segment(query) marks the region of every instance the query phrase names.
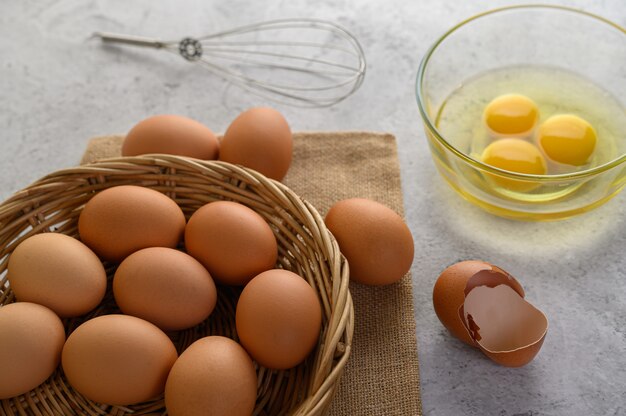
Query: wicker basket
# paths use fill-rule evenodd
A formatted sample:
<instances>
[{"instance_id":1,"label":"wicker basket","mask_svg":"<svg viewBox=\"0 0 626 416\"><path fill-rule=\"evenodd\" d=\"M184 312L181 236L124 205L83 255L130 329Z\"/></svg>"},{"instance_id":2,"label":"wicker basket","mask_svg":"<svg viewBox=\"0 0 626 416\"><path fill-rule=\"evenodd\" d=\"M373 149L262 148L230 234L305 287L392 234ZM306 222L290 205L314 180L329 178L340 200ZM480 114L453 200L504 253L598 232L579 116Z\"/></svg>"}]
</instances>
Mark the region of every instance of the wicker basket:
<instances>
[{"instance_id":1,"label":"wicker basket","mask_svg":"<svg viewBox=\"0 0 626 416\"><path fill-rule=\"evenodd\" d=\"M250 207L266 219L274 231L279 247L279 266L302 275L318 293L323 312L322 332L317 347L308 359L298 367L285 371L271 371L258 366L258 394L255 415L321 415L328 409L351 350L354 321L352 302L348 288L348 266L318 212L281 183L271 180L254 171L222 162L204 161L174 156L150 155L111 159L84 166L59 171L45 177L11 197L0 206L0 306L16 300L7 282L6 269L10 253L24 239L39 232L58 232L76 237L78 217L84 204L99 191L116 185L133 184L151 188L166 194L178 203L187 217L204 204L218 200L232 200ZM11 399L0 401L0 414L100 415L161 414L165 413L163 397L134 406L118 407L93 403L71 388L59 367L45 383L28 393ZM196 339L210 334L227 336L236 340L234 313L240 289L219 286L218 303L214 312L205 322L191 329L169 334L180 352ZM98 315L117 312L110 289L99 307L86 316L63 321L68 334L84 321ZM116 265L104 263L110 280Z\"/></svg>"}]
</instances>

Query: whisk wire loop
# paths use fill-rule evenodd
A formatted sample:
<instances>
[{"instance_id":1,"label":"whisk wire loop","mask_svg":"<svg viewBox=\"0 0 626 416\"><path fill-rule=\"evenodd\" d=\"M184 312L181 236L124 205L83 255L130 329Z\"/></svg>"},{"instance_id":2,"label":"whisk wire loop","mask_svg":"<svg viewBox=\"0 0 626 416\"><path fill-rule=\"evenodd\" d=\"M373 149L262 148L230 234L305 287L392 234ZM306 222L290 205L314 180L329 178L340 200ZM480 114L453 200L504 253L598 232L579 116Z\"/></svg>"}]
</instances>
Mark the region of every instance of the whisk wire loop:
<instances>
[{"instance_id":1,"label":"whisk wire loop","mask_svg":"<svg viewBox=\"0 0 626 416\"><path fill-rule=\"evenodd\" d=\"M251 92L274 101L301 107L321 107L333 105L352 95L362 84L367 69L363 50L357 39L348 31L335 23L323 20L307 18L274 20L240 27L194 38L188 37L178 41L163 41L133 36L104 33L95 33L102 41L162 49L176 54Z\"/></svg>"}]
</instances>

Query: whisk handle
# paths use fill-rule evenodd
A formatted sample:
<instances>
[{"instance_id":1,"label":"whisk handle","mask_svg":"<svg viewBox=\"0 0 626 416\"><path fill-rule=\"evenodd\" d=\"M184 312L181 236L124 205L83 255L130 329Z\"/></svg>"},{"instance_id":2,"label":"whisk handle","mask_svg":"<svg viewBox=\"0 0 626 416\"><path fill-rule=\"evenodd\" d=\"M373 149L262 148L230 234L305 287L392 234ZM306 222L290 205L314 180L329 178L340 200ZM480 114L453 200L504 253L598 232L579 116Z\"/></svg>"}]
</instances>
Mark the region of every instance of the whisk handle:
<instances>
[{"instance_id":1,"label":"whisk handle","mask_svg":"<svg viewBox=\"0 0 626 416\"><path fill-rule=\"evenodd\" d=\"M153 39L129 35L123 35L111 33L101 32L97 32L92 35L99 38L104 42L109 43L114 43L125 44L144 47L161 48L167 45L165 42Z\"/></svg>"}]
</instances>

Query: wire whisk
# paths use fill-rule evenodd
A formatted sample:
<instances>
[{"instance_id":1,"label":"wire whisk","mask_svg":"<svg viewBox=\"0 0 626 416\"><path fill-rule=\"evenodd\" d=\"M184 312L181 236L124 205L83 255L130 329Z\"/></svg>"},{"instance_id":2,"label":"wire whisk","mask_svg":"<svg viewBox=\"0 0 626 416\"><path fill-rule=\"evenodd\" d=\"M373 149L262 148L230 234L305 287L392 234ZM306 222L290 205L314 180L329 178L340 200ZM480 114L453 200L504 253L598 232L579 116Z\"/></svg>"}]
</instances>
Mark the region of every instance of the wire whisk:
<instances>
[{"instance_id":1,"label":"wire whisk","mask_svg":"<svg viewBox=\"0 0 626 416\"><path fill-rule=\"evenodd\" d=\"M116 43L160 49L180 55L188 61L200 65L217 75L251 92L273 101L300 107L327 107L342 101L354 93L362 84L366 70L366 62L363 50L357 39L348 31L335 23L319 19L298 18L275 20L249 25L196 38L190 37L175 41L165 41L127 35L97 32L93 35L108 43Z\"/></svg>"}]
</instances>

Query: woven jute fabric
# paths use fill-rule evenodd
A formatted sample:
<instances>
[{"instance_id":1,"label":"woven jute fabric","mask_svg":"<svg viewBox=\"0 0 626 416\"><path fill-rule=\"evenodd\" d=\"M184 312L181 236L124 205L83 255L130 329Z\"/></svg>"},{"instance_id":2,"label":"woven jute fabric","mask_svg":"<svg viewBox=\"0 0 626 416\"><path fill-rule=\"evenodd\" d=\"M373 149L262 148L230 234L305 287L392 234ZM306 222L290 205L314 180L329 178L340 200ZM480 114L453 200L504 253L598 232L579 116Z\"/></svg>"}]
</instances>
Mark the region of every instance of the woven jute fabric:
<instances>
[{"instance_id":1,"label":"woven jute fabric","mask_svg":"<svg viewBox=\"0 0 626 416\"><path fill-rule=\"evenodd\" d=\"M351 283L350 288L355 308L355 325L352 352L329 413L333 416L380 416L384 415L417 416L422 414L421 407L418 360L411 278L408 274L398 283L382 287L372 287ZM393 135L368 132L301 132L294 134L294 158L288 174L283 182L299 195L313 204L323 216L336 201L353 197L363 197L381 202L399 213L403 213L402 198L396 142ZM91 140L81 162L86 163L119 155L123 136L103 136Z\"/></svg>"}]
</instances>

